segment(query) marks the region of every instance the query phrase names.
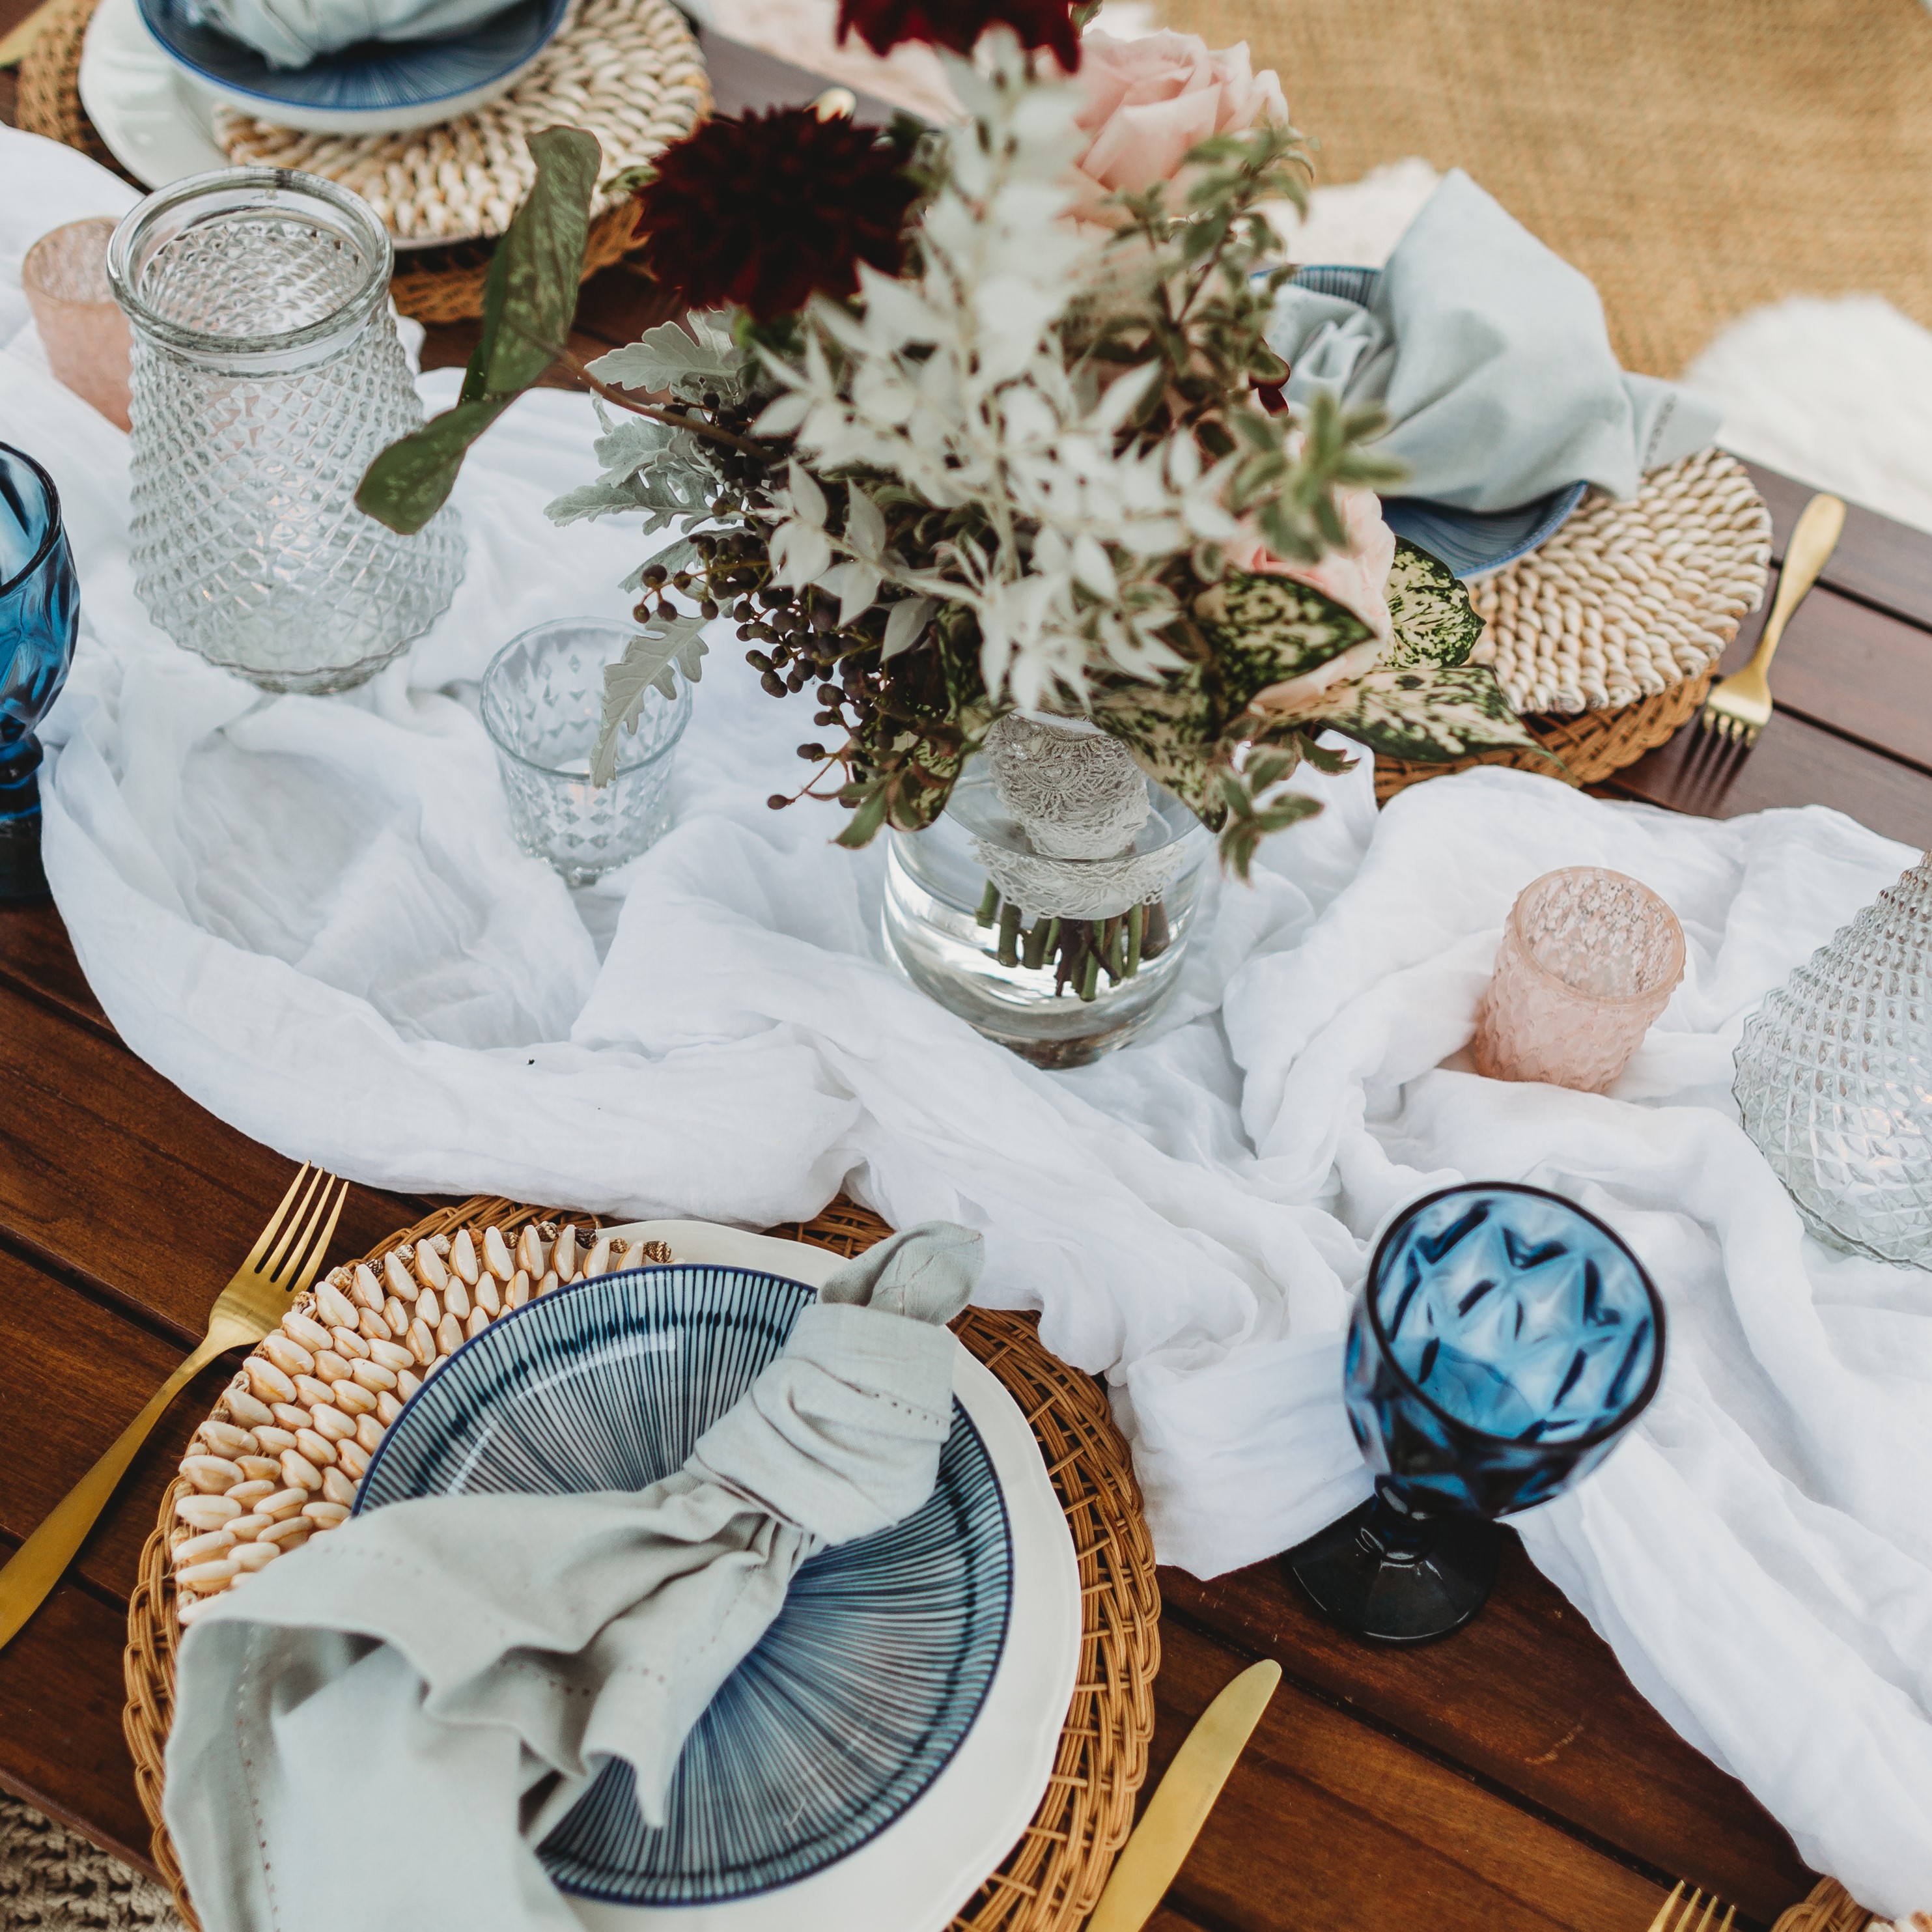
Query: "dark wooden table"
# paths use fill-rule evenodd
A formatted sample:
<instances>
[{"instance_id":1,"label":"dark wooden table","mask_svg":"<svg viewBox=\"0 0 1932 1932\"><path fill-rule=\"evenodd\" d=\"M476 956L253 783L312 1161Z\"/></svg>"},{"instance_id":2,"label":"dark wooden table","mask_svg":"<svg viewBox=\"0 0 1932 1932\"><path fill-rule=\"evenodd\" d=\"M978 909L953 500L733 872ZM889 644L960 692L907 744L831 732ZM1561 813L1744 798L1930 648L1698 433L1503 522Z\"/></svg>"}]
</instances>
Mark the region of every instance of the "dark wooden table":
<instances>
[{"instance_id":1,"label":"dark wooden table","mask_svg":"<svg viewBox=\"0 0 1932 1932\"><path fill-rule=\"evenodd\" d=\"M1316 1932L1369 1924L1470 1932L1641 1932L1679 1876L1737 1902L1740 1927L1765 1928L1814 1882L1786 1835L1741 1788L1677 1737L1627 1681L1608 1649L1509 1538L1496 1594L1477 1622L1450 1641L1412 1653L1367 1648L1318 1622L1276 1562L1205 1583L1166 1570L1156 1774L1216 1689L1257 1656L1280 1660L1285 1683L1154 1925L1164 1932ZM0 913L0 1559L10 1552L200 1335L210 1300L286 1184L290 1164L202 1111L124 1048L86 984L57 911L46 906ZM1753 752L1728 767L1700 759L1694 731L1648 757L1609 789L1664 806L1719 814L1820 801L1912 844L1932 843L1932 539L1856 509L1826 578L1792 625L1778 664L1779 712ZM121 1732L122 1628L138 1556L172 1463L225 1378L206 1372L158 1430L68 1580L0 1659L0 1784L140 1865L148 1844ZM591 344L624 341L653 310L648 286L619 268L586 290L579 326ZM710 50L727 108L812 91L795 70L722 43ZM422 1200L356 1189L339 1239L357 1251L424 1211ZM1808 492L1792 481L1758 472L1782 539ZM448 328L431 340L433 364L463 358L465 332ZM0 0L0 32L24 11L25 0ZM1759 628L1753 619L1726 662L1742 662ZM0 76L0 112L11 112L11 76Z\"/></svg>"}]
</instances>

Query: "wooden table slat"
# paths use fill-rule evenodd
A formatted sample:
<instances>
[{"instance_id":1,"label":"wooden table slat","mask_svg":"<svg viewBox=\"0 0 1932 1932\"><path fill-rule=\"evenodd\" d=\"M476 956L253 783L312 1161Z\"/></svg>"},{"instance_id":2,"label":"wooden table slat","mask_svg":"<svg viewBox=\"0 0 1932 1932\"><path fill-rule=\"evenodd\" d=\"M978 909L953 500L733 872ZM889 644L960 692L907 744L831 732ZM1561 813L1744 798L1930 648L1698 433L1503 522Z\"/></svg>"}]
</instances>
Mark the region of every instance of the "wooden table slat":
<instances>
[{"instance_id":1,"label":"wooden table slat","mask_svg":"<svg viewBox=\"0 0 1932 1932\"><path fill-rule=\"evenodd\" d=\"M1842 592L1886 610L1921 628L1932 631L1932 536L1856 504L1849 504L1845 527L1821 581ZM1774 555L1781 560L1785 541L1804 506L1818 490L1762 465L1748 462L1747 467L1773 514Z\"/></svg>"}]
</instances>

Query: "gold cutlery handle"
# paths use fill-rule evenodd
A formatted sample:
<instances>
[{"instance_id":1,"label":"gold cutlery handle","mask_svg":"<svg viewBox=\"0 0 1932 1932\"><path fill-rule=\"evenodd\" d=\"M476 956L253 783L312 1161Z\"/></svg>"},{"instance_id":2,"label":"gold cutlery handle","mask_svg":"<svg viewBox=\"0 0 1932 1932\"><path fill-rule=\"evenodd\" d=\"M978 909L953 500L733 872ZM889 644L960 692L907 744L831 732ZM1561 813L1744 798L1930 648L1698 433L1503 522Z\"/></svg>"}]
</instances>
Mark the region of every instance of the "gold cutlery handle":
<instances>
[{"instance_id":1,"label":"gold cutlery handle","mask_svg":"<svg viewBox=\"0 0 1932 1932\"><path fill-rule=\"evenodd\" d=\"M33 1532L0 1571L0 1648L4 1647L50 1593L96 1522L136 1454L175 1397L200 1369L223 1352L215 1342L207 1340L177 1368L128 1427Z\"/></svg>"},{"instance_id":2,"label":"gold cutlery handle","mask_svg":"<svg viewBox=\"0 0 1932 1932\"><path fill-rule=\"evenodd\" d=\"M1816 581L1838 544L1847 512L1844 501L1828 494L1818 494L1808 502L1794 529L1786 548L1772 609L1749 666L1761 672L1767 670L1790 617Z\"/></svg>"}]
</instances>

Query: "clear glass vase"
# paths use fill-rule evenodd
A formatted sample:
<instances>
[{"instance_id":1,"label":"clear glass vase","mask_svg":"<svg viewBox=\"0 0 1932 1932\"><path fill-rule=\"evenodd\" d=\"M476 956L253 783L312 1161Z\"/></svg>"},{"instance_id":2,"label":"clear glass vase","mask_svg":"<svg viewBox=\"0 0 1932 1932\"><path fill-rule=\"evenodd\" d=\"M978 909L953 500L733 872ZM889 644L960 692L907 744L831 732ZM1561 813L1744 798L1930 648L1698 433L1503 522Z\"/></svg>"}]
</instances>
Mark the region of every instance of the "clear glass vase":
<instances>
[{"instance_id":1,"label":"clear glass vase","mask_svg":"<svg viewBox=\"0 0 1932 1932\"><path fill-rule=\"evenodd\" d=\"M1214 842L1186 805L1142 775L1115 740L1076 728L1022 718L996 725L986 754L969 763L938 823L920 834L891 834L882 921L890 955L916 986L988 1036L1043 1066L1083 1065L1125 1044L1147 1026L1174 988L1197 905L1200 870Z\"/></svg>"},{"instance_id":2,"label":"clear glass vase","mask_svg":"<svg viewBox=\"0 0 1932 1932\"><path fill-rule=\"evenodd\" d=\"M454 511L446 508L416 536L400 536L356 508L352 496L370 461L386 444L421 425L424 416L387 301L393 250L381 223L361 198L332 183L290 170L236 170L188 178L148 196L123 219L109 245L108 277L132 327L132 543L136 590L155 623L176 641L268 690L326 692L364 682L446 608L463 572L463 539Z\"/></svg>"},{"instance_id":3,"label":"clear glass vase","mask_svg":"<svg viewBox=\"0 0 1932 1932\"><path fill-rule=\"evenodd\" d=\"M1927 858L1884 892L1771 994L1747 1024L1736 1058L1735 1094L1744 1127L1784 1184L1813 1232L1831 1244L1892 1262L1932 1268L1932 857Z\"/></svg>"}]
</instances>

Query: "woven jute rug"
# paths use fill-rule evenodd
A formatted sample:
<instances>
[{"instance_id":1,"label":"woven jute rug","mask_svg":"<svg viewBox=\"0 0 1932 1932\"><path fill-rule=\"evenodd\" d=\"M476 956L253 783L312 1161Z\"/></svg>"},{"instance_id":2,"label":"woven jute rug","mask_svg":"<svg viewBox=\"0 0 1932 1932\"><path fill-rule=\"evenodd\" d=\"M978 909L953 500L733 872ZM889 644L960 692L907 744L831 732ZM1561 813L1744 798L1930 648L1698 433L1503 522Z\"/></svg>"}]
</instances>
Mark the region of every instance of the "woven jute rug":
<instances>
[{"instance_id":1,"label":"woven jute rug","mask_svg":"<svg viewBox=\"0 0 1932 1932\"><path fill-rule=\"evenodd\" d=\"M22 1803L0 1797L0 1932L79 1932L79 1928L100 1928L101 1932L184 1932L166 1888Z\"/></svg>"},{"instance_id":2,"label":"woven jute rug","mask_svg":"<svg viewBox=\"0 0 1932 1932\"><path fill-rule=\"evenodd\" d=\"M1318 182L1352 182L1378 164L1420 154L1439 169L1462 166L1521 221L1595 280L1604 297L1613 342L1627 367L1675 376L1722 325L1751 308L1791 296L1875 292L1928 327L1932 322L1932 10L1912 0L1159 0L1162 22L1220 46L1246 40L1258 64L1279 69L1297 124L1318 140Z\"/></svg>"}]
</instances>

